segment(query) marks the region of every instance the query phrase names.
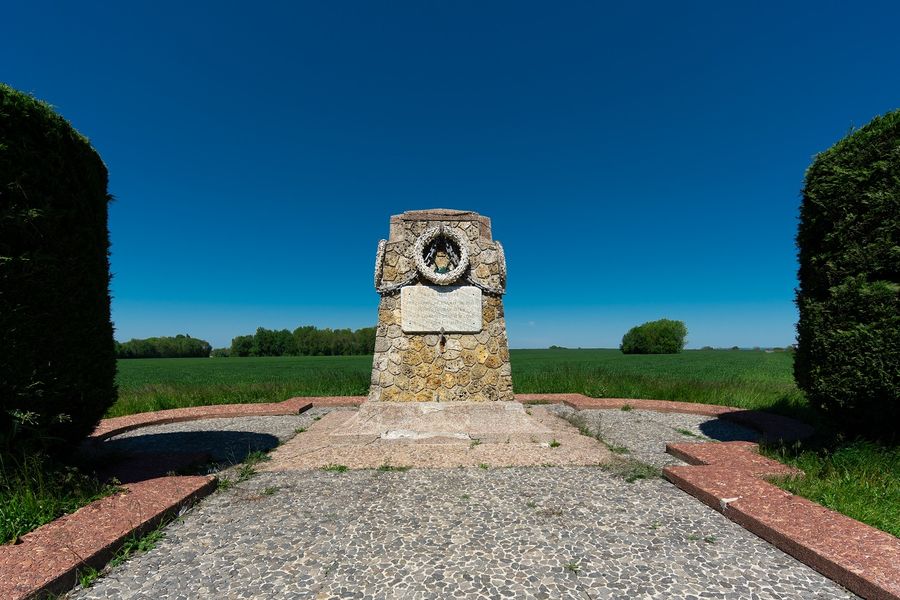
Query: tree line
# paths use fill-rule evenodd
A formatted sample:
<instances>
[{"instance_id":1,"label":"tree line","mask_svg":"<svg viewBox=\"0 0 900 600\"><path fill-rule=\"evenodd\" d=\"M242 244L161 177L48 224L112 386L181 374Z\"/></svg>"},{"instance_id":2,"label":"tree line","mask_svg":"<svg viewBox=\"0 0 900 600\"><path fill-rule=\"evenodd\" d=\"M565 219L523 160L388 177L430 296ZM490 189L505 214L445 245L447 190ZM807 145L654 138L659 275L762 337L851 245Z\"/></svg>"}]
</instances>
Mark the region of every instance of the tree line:
<instances>
[{"instance_id":1,"label":"tree line","mask_svg":"<svg viewBox=\"0 0 900 600\"><path fill-rule=\"evenodd\" d=\"M271 330L260 327L255 334L233 337L230 349L215 350L212 356L325 356L374 354L376 328L372 327L354 330L348 329L319 329L313 326L300 326L292 332L286 329L278 330Z\"/></svg>"},{"instance_id":2,"label":"tree line","mask_svg":"<svg viewBox=\"0 0 900 600\"><path fill-rule=\"evenodd\" d=\"M123 343L115 342L115 349L116 357L120 359L137 358L176 358L199 357L209 357L212 349L208 341L180 334L173 337L154 337L143 339L133 339Z\"/></svg>"}]
</instances>

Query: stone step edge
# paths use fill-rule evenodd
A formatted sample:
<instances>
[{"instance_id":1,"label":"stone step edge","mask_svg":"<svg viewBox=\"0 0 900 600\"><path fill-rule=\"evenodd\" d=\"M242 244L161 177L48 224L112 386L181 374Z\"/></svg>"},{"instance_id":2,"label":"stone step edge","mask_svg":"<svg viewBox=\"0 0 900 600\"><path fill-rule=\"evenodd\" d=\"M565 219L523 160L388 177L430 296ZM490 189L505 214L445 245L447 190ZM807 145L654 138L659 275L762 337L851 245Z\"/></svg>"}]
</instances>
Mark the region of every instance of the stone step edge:
<instances>
[{"instance_id":1,"label":"stone step edge","mask_svg":"<svg viewBox=\"0 0 900 600\"><path fill-rule=\"evenodd\" d=\"M19 543L0 546L0 598L12 600L25 600L65 592L76 584L79 573L86 568L102 569L132 534L140 535L152 530L165 519L176 515L185 507L189 506L216 490L216 478L209 476L172 476L147 480L122 486L126 491L94 501L72 513L59 518L21 537Z\"/></svg>"},{"instance_id":2,"label":"stone step edge","mask_svg":"<svg viewBox=\"0 0 900 600\"><path fill-rule=\"evenodd\" d=\"M861 597L879 600L900 600L900 539L808 500L785 491L766 481L765 477L785 475L791 468L757 454L758 445L741 442L667 444L667 452L688 462L689 466L670 466L663 470L664 477L684 491L746 529ZM766 461L771 462L771 468L765 468ZM741 456L751 453L757 456Z\"/></svg>"}]
</instances>

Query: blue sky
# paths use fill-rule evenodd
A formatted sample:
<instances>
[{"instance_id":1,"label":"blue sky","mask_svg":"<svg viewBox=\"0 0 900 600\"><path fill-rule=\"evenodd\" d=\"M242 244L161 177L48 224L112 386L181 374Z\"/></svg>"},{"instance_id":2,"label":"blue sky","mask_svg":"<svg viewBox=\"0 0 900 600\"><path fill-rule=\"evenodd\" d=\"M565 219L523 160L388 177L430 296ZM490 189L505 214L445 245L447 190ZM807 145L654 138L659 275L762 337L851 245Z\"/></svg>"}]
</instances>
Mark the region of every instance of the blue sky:
<instances>
[{"instance_id":1,"label":"blue sky","mask_svg":"<svg viewBox=\"0 0 900 600\"><path fill-rule=\"evenodd\" d=\"M900 3L790 2L786 3L412 2L261 2L7 3L0 45L0 80L50 102L94 143L110 170L113 314L118 339L187 333L221 346L259 326L291 329L302 324L352 328L374 325L378 300L370 278L377 241L387 235L389 215L412 209L446 207L476 210L492 218L495 237L505 245L510 274L505 306L512 347L613 347L632 324L663 317L686 320L690 347L787 345L794 340L795 226L803 174L813 156L874 116L900 107Z\"/></svg>"}]
</instances>

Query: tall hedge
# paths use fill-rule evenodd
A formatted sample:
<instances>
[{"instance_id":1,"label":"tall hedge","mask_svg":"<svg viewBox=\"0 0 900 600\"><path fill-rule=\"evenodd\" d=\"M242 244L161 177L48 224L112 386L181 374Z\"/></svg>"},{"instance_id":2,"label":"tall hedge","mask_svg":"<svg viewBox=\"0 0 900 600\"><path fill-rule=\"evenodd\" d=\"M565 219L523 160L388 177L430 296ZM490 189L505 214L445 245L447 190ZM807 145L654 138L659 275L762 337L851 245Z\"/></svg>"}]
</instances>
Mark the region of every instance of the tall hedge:
<instances>
[{"instance_id":1,"label":"tall hedge","mask_svg":"<svg viewBox=\"0 0 900 600\"><path fill-rule=\"evenodd\" d=\"M796 299L799 310L798 341L794 371L798 386L805 391L811 402L832 416L835 422L852 432L893 435L900 427L900 111L893 111L850 134L828 150L818 155L806 173L797 239L799 251L799 286Z\"/></svg>"},{"instance_id":2,"label":"tall hedge","mask_svg":"<svg viewBox=\"0 0 900 600\"><path fill-rule=\"evenodd\" d=\"M642 324L631 329L624 335L619 349L626 354L670 354L679 353L684 348L687 329L683 321L662 319Z\"/></svg>"},{"instance_id":3,"label":"tall hedge","mask_svg":"<svg viewBox=\"0 0 900 600\"><path fill-rule=\"evenodd\" d=\"M21 432L73 442L88 434L116 398L114 343L110 313L107 211L107 168L89 142L48 105L0 83L0 434L7 445L12 431L20 432L13 444L24 443ZM15 426L16 413L24 428Z\"/></svg>"}]
</instances>

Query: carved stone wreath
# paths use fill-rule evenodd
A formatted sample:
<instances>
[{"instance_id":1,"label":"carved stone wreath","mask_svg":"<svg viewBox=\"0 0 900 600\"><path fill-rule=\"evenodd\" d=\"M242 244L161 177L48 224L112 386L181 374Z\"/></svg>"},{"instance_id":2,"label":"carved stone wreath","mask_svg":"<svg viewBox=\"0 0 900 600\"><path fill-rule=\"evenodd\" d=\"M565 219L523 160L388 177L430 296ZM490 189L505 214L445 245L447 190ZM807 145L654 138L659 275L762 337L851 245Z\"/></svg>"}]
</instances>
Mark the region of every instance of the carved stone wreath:
<instances>
[{"instance_id":1,"label":"carved stone wreath","mask_svg":"<svg viewBox=\"0 0 900 600\"><path fill-rule=\"evenodd\" d=\"M415 263L417 270L421 276L438 285L450 285L457 281L469 267L469 253L467 240L456 229L440 227L433 227L422 233L416 241L414 248ZM429 265L425 261L425 251L434 240L442 236L456 244L460 251L458 264L447 273L438 273Z\"/></svg>"}]
</instances>

